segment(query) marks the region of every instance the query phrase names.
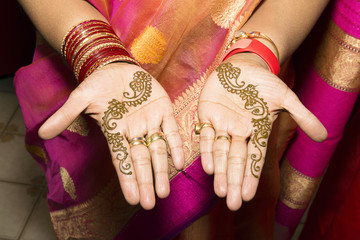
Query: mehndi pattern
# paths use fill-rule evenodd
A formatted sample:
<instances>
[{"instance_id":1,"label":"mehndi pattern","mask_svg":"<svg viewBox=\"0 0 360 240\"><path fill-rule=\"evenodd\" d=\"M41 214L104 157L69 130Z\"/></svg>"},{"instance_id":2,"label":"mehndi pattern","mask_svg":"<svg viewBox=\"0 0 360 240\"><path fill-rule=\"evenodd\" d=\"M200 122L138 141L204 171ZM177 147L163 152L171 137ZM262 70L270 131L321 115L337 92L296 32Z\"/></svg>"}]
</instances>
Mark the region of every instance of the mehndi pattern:
<instances>
[{"instance_id":1,"label":"mehndi pattern","mask_svg":"<svg viewBox=\"0 0 360 240\"><path fill-rule=\"evenodd\" d=\"M269 110L266 103L263 98L258 97L259 92L256 88L256 86L251 84L246 85L244 81L239 82L239 77L241 73L241 69L237 67L233 67L232 63L223 63L216 69L219 80L223 87L230 93L238 95L245 103L244 108L249 111L255 116L252 120L253 126L254 127L253 134L250 141L258 152L258 154L251 154L251 172L254 177L258 178L261 169L258 164L264 156L261 148L266 148L267 144L267 140L269 136L271 129L271 123L269 119Z\"/></svg>"},{"instance_id":2,"label":"mehndi pattern","mask_svg":"<svg viewBox=\"0 0 360 240\"><path fill-rule=\"evenodd\" d=\"M116 159L119 160L119 168L122 173L128 175L132 175L131 166L130 162L125 163L128 156L128 152L126 147L124 146L123 142L125 138L120 132L113 132L117 126L116 120L122 119L125 113L129 112L128 107L135 107L142 104L144 102L151 96L152 87L151 86L151 77L148 73L141 71L134 72L133 81L130 82L129 86L133 93L126 92L122 95L128 100L121 102L113 98L109 103L108 110L104 112L103 121L102 125L104 134L107 139L108 143L111 147L112 152L116 153Z\"/></svg>"}]
</instances>

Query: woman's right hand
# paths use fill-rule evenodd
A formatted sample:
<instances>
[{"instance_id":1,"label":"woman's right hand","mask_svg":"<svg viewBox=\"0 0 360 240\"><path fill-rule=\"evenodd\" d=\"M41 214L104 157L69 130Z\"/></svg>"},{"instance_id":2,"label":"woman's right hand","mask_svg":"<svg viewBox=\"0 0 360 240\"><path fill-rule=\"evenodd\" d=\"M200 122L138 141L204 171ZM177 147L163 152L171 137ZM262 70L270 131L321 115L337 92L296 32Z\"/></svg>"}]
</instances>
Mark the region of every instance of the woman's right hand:
<instances>
[{"instance_id":1,"label":"woman's right hand","mask_svg":"<svg viewBox=\"0 0 360 240\"><path fill-rule=\"evenodd\" d=\"M93 117L101 127L104 134L107 139L113 163L117 173L124 196L129 203L134 205L140 203L144 209L152 209L155 203L152 168L154 172L156 194L161 198L167 197L170 192L168 169L168 159L167 144L168 144L175 167L180 170L184 164L184 153L182 147L182 143L173 111L171 102L166 92L152 76L140 67L126 63L111 63L97 70L83 81L71 94L65 104L44 123L39 130L39 135L44 139L51 139L65 130L83 111ZM168 143L160 138L147 146L140 144L130 147L129 143L131 139L143 137L148 138L158 132L163 132Z\"/></svg>"}]
</instances>

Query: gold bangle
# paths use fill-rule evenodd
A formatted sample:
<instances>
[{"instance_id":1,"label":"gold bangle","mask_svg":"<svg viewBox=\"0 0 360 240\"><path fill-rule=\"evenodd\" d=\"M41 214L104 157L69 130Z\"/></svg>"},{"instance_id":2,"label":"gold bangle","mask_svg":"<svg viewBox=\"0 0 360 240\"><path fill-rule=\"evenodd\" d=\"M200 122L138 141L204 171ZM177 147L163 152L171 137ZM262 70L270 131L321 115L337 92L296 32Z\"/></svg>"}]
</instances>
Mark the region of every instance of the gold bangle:
<instances>
[{"instance_id":1,"label":"gold bangle","mask_svg":"<svg viewBox=\"0 0 360 240\"><path fill-rule=\"evenodd\" d=\"M88 49L87 48L85 54L80 57L78 55L78 58L74 59L73 64L73 69L72 69L76 77L77 79L79 74L79 73L83 65L92 55L92 53L99 49L103 48L112 47L118 47L122 49L126 50L122 45L116 42L105 42Z\"/></svg>"},{"instance_id":2,"label":"gold bangle","mask_svg":"<svg viewBox=\"0 0 360 240\"><path fill-rule=\"evenodd\" d=\"M269 42L274 46L278 59L280 58L279 52L277 47L275 43L266 35L262 33L257 31L253 31L249 33L247 33L243 31L239 31L235 33L235 36L230 43L227 48L228 49L237 41L241 39L242 39L261 38L268 41Z\"/></svg>"},{"instance_id":3,"label":"gold bangle","mask_svg":"<svg viewBox=\"0 0 360 240\"><path fill-rule=\"evenodd\" d=\"M83 21L72 26L68 32L64 35L61 46L60 50L63 56L65 57L67 52L67 47L66 45L70 42L66 42L65 44L66 37L71 38L71 36L77 32L77 29L76 29L81 23L81 27L86 27L90 25L90 26L94 24L92 21L96 20L94 19L90 20ZM100 21L95 22L99 25L107 26L107 23Z\"/></svg>"},{"instance_id":4,"label":"gold bangle","mask_svg":"<svg viewBox=\"0 0 360 240\"><path fill-rule=\"evenodd\" d=\"M85 45L88 44L85 49L82 49L81 52L85 52L89 49L95 45L100 41L104 41L106 39L96 39L104 36L108 36L108 39L107 37L108 42L118 42L122 47L123 45L119 39L116 39L114 34L109 33L105 32L106 33L100 32L100 33L96 33L86 38L74 49L73 53L73 57L72 61L74 62L74 60L75 56L79 53L80 49ZM114 41L110 41L108 40L113 40ZM124 46L123 48L125 49Z\"/></svg>"},{"instance_id":5,"label":"gold bangle","mask_svg":"<svg viewBox=\"0 0 360 240\"><path fill-rule=\"evenodd\" d=\"M85 78L87 77L96 70L97 70L111 63L116 62L126 62L134 64L139 66L139 63L135 60L129 57L125 56L121 56L113 55L115 56L111 56L104 58L100 61L90 67L90 69L86 72L85 77Z\"/></svg>"}]
</instances>

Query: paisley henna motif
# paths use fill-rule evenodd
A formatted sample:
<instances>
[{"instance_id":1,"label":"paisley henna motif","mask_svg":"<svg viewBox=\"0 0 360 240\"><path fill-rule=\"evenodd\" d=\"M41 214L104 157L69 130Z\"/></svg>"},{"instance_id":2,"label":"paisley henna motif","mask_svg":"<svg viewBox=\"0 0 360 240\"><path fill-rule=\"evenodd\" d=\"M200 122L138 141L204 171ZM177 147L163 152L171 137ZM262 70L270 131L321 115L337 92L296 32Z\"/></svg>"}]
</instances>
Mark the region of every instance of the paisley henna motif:
<instances>
[{"instance_id":1,"label":"paisley henna motif","mask_svg":"<svg viewBox=\"0 0 360 240\"><path fill-rule=\"evenodd\" d=\"M237 67L233 67L232 63L223 63L216 69L219 80L223 87L229 92L238 95L245 103L243 107L257 117L252 119L254 130L254 135L251 140L251 142L255 147L258 151L258 154L251 154L251 172L254 177L258 178L261 169L258 164L263 157L263 153L261 147L265 149L267 145L266 140L268 139L271 129L271 123L269 119L269 110L266 103L262 97L261 99L258 95L259 93L255 86L251 84L246 85L245 81L238 82L239 77L241 72L241 69Z\"/></svg>"},{"instance_id":2,"label":"paisley henna motif","mask_svg":"<svg viewBox=\"0 0 360 240\"><path fill-rule=\"evenodd\" d=\"M124 145L123 142L125 138L120 132L112 132L117 126L116 120L122 119L124 115L129 111L127 107L135 107L142 104L144 102L151 96L151 77L148 73L141 71L134 72L133 81L130 82L129 86L133 93L125 92L124 93L125 101L121 102L113 98L109 103L108 110L104 112L103 121L102 125L104 134L107 139L108 143L111 147L112 152L116 153L116 159L119 160L119 168L122 173L128 175L132 175L131 167L131 163L125 163L128 155L127 149Z\"/></svg>"}]
</instances>

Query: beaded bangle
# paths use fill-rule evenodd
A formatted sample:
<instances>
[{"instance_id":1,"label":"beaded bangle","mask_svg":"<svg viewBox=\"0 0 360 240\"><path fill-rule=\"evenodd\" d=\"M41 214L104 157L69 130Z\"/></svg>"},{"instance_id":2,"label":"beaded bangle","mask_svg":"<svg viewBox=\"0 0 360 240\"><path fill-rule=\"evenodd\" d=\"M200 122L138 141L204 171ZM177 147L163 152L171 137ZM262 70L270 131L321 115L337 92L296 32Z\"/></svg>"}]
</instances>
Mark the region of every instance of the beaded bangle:
<instances>
[{"instance_id":1,"label":"beaded bangle","mask_svg":"<svg viewBox=\"0 0 360 240\"><path fill-rule=\"evenodd\" d=\"M123 44L112 29L109 24L98 20L87 20L73 27L64 38L61 47L61 52L68 63L78 81L81 82L97 69L106 65L112 62L118 61L127 62L134 64L139 65L137 61L130 57L130 55L126 50Z\"/></svg>"}]
</instances>

